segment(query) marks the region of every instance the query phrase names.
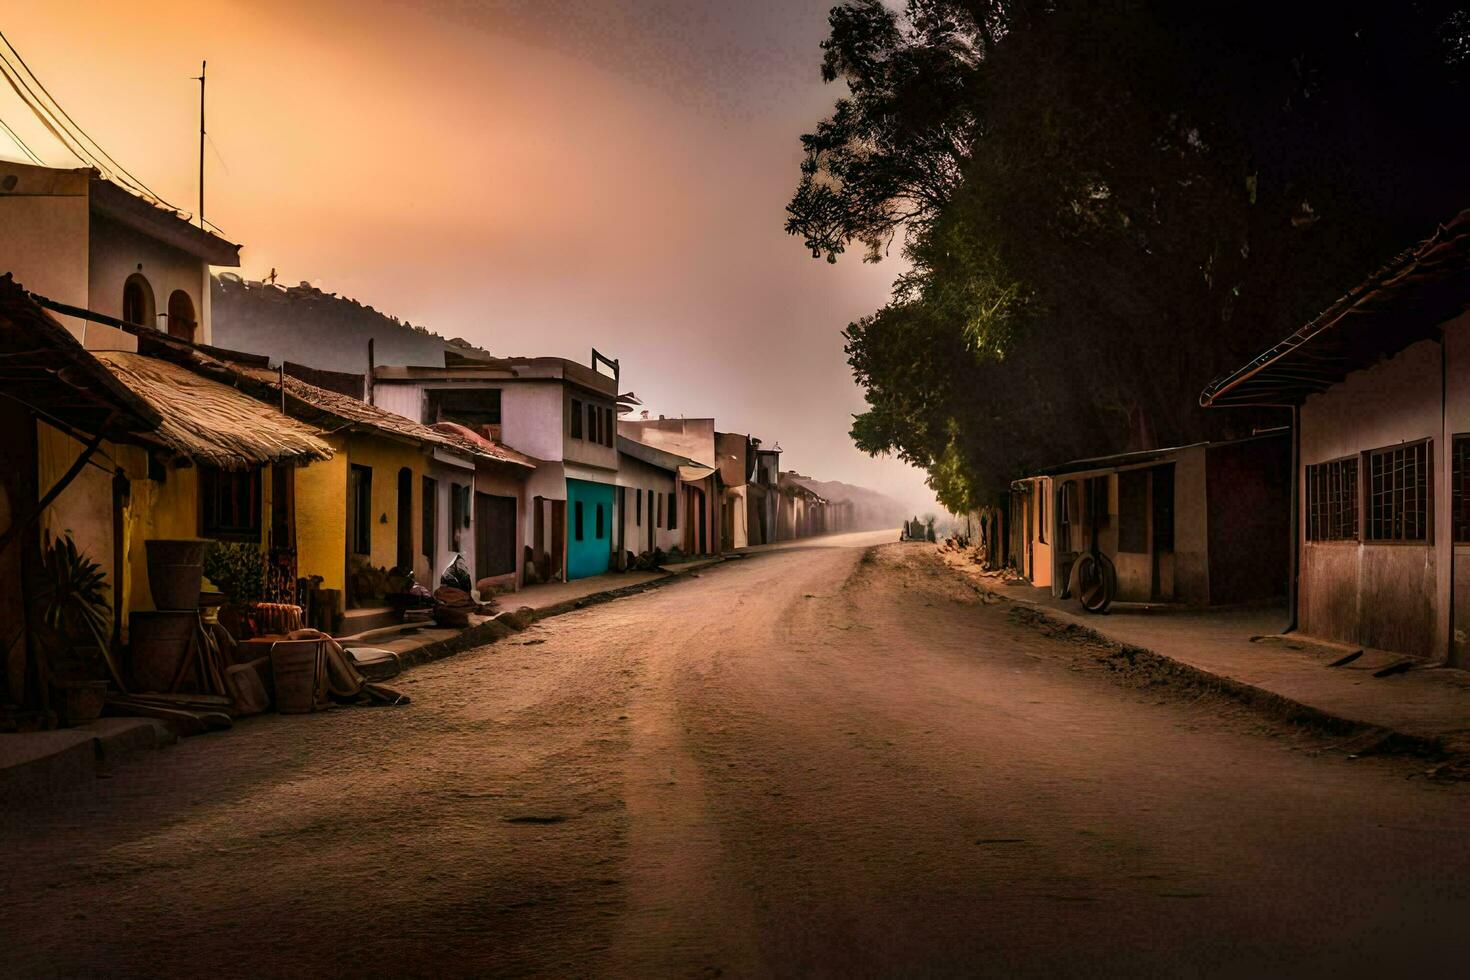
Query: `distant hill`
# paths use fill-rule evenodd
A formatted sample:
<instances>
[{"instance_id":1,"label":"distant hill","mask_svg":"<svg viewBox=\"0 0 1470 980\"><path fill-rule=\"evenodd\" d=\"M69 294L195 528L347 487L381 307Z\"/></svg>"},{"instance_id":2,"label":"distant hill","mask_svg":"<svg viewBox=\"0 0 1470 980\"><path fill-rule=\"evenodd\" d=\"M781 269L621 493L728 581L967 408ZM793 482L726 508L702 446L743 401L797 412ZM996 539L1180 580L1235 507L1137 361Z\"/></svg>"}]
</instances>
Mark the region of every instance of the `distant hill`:
<instances>
[{"instance_id":1,"label":"distant hill","mask_svg":"<svg viewBox=\"0 0 1470 980\"><path fill-rule=\"evenodd\" d=\"M821 496L831 501L852 501L854 509L854 522L852 530L870 530L896 528L913 515L907 512L904 504L888 496L868 488L849 484L839 481L823 481L793 473L792 478Z\"/></svg>"},{"instance_id":2,"label":"distant hill","mask_svg":"<svg viewBox=\"0 0 1470 980\"><path fill-rule=\"evenodd\" d=\"M269 356L273 362L292 362L314 369L361 374L369 368L368 343L374 343L373 363L377 365L410 365L444 367L446 351L473 353L471 345L461 339L448 340L422 326L415 325L350 298L321 290L306 282L292 287L243 279L235 273L225 272L213 277L211 297L212 346Z\"/></svg>"}]
</instances>

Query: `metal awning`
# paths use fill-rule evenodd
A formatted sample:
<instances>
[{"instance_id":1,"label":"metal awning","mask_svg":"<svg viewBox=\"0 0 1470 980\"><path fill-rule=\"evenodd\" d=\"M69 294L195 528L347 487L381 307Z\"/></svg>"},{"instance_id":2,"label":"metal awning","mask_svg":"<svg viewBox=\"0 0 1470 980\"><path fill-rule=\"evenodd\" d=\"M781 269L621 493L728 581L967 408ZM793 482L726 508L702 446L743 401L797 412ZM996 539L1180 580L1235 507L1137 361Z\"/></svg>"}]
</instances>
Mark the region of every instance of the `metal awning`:
<instances>
[{"instance_id":1,"label":"metal awning","mask_svg":"<svg viewBox=\"0 0 1470 980\"><path fill-rule=\"evenodd\" d=\"M1441 324L1470 309L1470 213L1468 209L1440 228L1430 238L1403 252L1309 323L1234 372L1209 384L1199 398L1204 407L1294 405L1341 382L1352 372L1365 369L1421 340L1438 338Z\"/></svg>"}]
</instances>

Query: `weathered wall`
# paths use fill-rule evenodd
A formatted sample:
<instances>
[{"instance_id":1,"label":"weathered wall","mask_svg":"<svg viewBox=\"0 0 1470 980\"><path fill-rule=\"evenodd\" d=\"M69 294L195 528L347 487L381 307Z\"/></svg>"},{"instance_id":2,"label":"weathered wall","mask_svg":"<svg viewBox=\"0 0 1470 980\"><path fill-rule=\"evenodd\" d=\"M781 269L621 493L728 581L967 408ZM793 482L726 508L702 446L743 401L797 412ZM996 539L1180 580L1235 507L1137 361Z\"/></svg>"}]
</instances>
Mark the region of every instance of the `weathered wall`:
<instances>
[{"instance_id":1,"label":"weathered wall","mask_svg":"<svg viewBox=\"0 0 1470 980\"><path fill-rule=\"evenodd\" d=\"M0 189L7 178L16 179L10 191L0 190L0 273L11 272L18 283L34 292L67 305L88 308L92 300L89 285L89 244L91 233L89 178L85 172L54 170L0 160ZM89 349L137 350L135 337L109 326L55 313L56 318Z\"/></svg>"},{"instance_id":2,"label":"weathered wall","mask_svg":"<svg viewBox=\"0 0 1470 980\"><path fill-rule=\"evenodd\" d=\"M211 343L208 297L208 266L203 260L158 241L108 218L93 214L90 221L88 280L89 309L119 319L122 315L124 285L130 274L139 273L149 282L157 316L152 324L143 324L167 332L166 313L170 296L176 289L189 294L200 326L195 342Z\"/></svg>"},{"instance_id":3,"label":"weathered wall","mask_svg":"<svg viewBox=\"0 0 1470 980\"><path fill-rule=\"evenodd\" d=\"M322 576L322 588L345 590L347 535L348 449L345 435L327 436L335 454L330 460L316 461L297 469L295 476L296 538L298 577Z\"/></svg>"},{"instance_id":4,"label":"weathered wall","mask_svg":"<svg viewBox=\"0 0 1470 980\"><path fill-rule=\"evenodd\" d=\"M415 488L414 518L416 525L415 579L431 589L437 588L440 575L456 553L463 555L472 577L476 566L476 545L473 491L480 480L475 469L451 464L425 456L424 461L428 475L436 481L436 537L432 568L424 555L421 499L422 479ZM453 543L455 529L451 526L452 502L455 485L471 489L465 514L469 523L460 525L457 548Z\"/></svg>"},{"instance_id":5,"label":"weathered wall","mask_svg":"<svg viewBox=\"0 0 1470 980\"><path fill-rule=\"evenodd\" d=\"M618 453L616 449L616 407L612 399L593 395L586 391L565 386L562 421L565 438L563 455L566 460L609 470L616 470L618 463ZM612 447L592 440L587 428L586 407L590 404L612 412L614 431L606 441L613 442ZM572 438L570 432L571 402L574 398L582 404L582 439Z\"/></svg>"},{"instance_id":6,"label":"weathered wall","mask_svg":"<svg viewBox=\"0 0 1470 980\"><path fill-rule=\"evenodd\" d=\"M146 479L146 455L142 450L129 448L123 452L131 485L131 502L126 513L125 529L127 556L126 569L130 611L149 611L155 609L148 583L146 541L150 539L188 539L199 537L198 467L166 467L162 482Z\"/></svg>"},{"instance_id":7,"label":"weathered wall","mask_svg":"<svg viewBox=\"0 0 1470 980\"><path fill-rule=\"evenodd\" d=\"M1305 632L1347 642L1429 656L1445 645L1438 641L1436 548L1431 544L1375 544L1351 542L1302 542L1298 621ZM1354 374L1325 393L1308 398L1301 410L1301 463L1306 466L1437 435L1441 432L1440 344L1422 340L1391 359ZM1433 451L1436 467L1444 461L1445 448L1437 438ZM1300 526L1305 527L1306 502L1303 494ZM1360 463L1360 480L1367 480Z\"/></svg>"},{"instance_id":8,"label":"weathered wall","mask_svg":"<svg viewBox=\"0 0 1470 980\"><path fill-rule=\"evenodd\" d=\"M1208 479L1209 601L1219 604L1283 597L1287 594L1290 557L1291 441L1288 433L1275 437L1210 447L1206 453Z\"/></svg>"},{"instance_id":9,"label":"weathered wall","mask_svg":"<svg viewBox=\"0 0 1470 980\"><path fill-rule=\"evenodd\" d=\"M1195 446L1178 453L1174 458L1174 547L1172 560L1161 554L1160 567L1160 595L1167 599L1190 604L1205 604L1211 601L1207 449ZM1157 530L1151 527L1150 546L1154 544L1153 535Z\"/></svg>"},{"instance_id":10,"label":"weathered wall","mask_svg":"<svg viewBox=\"0 0 1470 980\"><path fill-rule=\"evenodd\" d=\"M88 176L83 172L59 171L0 160L0 181L13 177L16 182L9 192L0 190L0 274L11 272L18 283L27 289L68 305L86 307L88 302ZM84 321L58 316L59 320L80 340Z\"/></svg>"},{"instance_id":11,"label":"weathered wall","mask_svg":"<svg viewBox=\"0 0 1470 980\"><path fill-rule=\"evenodd\" d=\"M1029 490L1021 498L1020 530L1024 537L1020 558L1023 573L1034 586L1041 588L1051 588L1053 581L1054 568L1055 516L1053 512L1053 480L1043 476L1022 481Z\"/></svg>"},{"instance_id":12,"label":"weathered wall","mask_svg":"<svg viewBox=\"0 0 1470 980\"><path fill-rule=\"evenodd\" d=\"M654 546L667 552L680 542L678 531L669 531L658 518L659 512L655 505L652 521L648 514L650 495L657 494L667 495L676 491L676 480L674 474L626 454L619 454L619 468L616 480L618 486L626 489L626 504L621 515L624 541L627 549L637 555L649 550L650 528ZM643 495L641 509L638 504L638 489Z\"/></svg>"},{"instance_id":13,"label":"weathered wall","mask_svg":"<svg viewBox=\"0 0 1470 980\"><path fill-rule=\"evenodd\" d=\"M569 399L564 385L556 381L529 381L503 386L502 391L502 443L537 459L559 461L565 458L565 448L568 441L566 415ZM564 500L564 489L554 496Z\"/></svg>"},{"instance_id":14,"label":"weathered wall","mask_svg":"<svg viewBox=\"0 0 1470 980\"><path fill-rule=\"evenodd\" d=\"M413 553L420 556L419 500L426 461L419 447L359 432L347 438L347 464L369 466L373 471L371 493L372 497L371 550L369 560L374 566L391 568L397 564L397 537L398 475L401 468L408 468L412 474L412 495L409 512L413 526ZM341 505L346 512L345 489ZM470 483L470 475L466 472L465 483Z\"/></svg>"},{"instance_id":15,"label":"weathered wall","mask_svg":"<svg viewBox=\"0 0 1470 980\"><path fill-rule=\"evenodd\" d=\"M618 424L618 434L668 452L688 458L709 467L716 466L714 419L678 419L621 420Z\"/></svg>"},{"instance_id":16,"label":"weathered wall","mask_svg":"<svg viewBox=\"0 0 1470 980\"><path fill-rule=\"evenodd\" d=\"M40 527L43 542L47 533L56 538L70 532L79 550L101 564L110 581L113 567L112 483L110 458L117 459L116 447L104 443L93 457L98 466L86 465L41 516ZM36 422L37 440L37 484L39 496L43 497L67 471L82 451L84 445L43 422Z\"/></svg>"},{"instance_id":17,"label":"weathered wall","mask_svg":"<svg viewBox=\"0 0 1470 980\"><path fill-rule=\"evenodd\" d=\"M516 499L515 565L516 570L512 575L498 577L494 584L497 590L518 590L524 582L524 547L528 539L526 529L527 519L526 474L498 464L483 462L477 467L475 475L475 492ZM471 562L471 569L475 567L471 556L466 556Z\"/></svg>"}]
</instances>

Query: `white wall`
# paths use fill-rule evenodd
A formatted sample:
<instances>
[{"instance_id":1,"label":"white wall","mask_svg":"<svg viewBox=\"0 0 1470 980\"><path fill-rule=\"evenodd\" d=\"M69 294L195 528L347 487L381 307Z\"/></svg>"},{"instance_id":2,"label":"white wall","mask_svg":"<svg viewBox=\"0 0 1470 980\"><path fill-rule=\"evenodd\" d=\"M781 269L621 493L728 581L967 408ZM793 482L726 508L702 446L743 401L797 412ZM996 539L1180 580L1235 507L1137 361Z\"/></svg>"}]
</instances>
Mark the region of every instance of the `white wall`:
<instances>
[{"instance_id":1,"label":"white wall","mask_svg":"<svg viewBox=\"0 0 1470 980\"><path fill-rule=\"evenodd\" d=\"M123 286L129 275L139 271L149 281L157 313L165 313L173 290L182 290L190 296L200 326L195 340L210 343L209 266L201 259L90 211L90 177L82 172L34 167L0 160L0 183L12 177L16 180L9 192L0 191L0 273L10 272L21 286L51 299L113 317L121 318ZM59 315L57 319L90 349L137 350L135 337L105 325ZM158 320L149 325L166 330L166 321Z\"/></svg>"},{"instance_id":2,"label":"white wall","mask_svg":"<svg viewBox=\"0 0 1470 980\"><path fill-rule=\"evenodd\" d=\"M624 512L622 516L625 547L636 555L648 550L648 535L649 531L648 502L650 494L662 494L665 498L678 490L674 474L626 454L619 454L620 461L616 481L617 486L626 488ZM654 545L667 552L681 542L682 529L671 530L667 528L667 499L664 499L663 521L659 521L659 508L655 506L652 526L654 530ZM642 490L643 498L640 512L637 490Z\"/></svg>"},{"instance_id":3,"label":"white wall","mask_svg":"<svg viewBox=\"0 0 1470 980\"><path fill-rule=\"evenodd\" d=\"M373 386L371 400L374 405L417 422L423 422L423 385L410 383L400 384L379 383Z\"/></svg>"},{"instance_id":4,"label":"white wall","mask_svg":"<svg viewBox=\"0 0 1470 980\"><path fill-rule=\"evenodd\" d=\"M559 461L565 458L564 419L565 387L559 380L521 381L501 386L501 435L505 445L541 460ZM557 494L544 493L546 497L565 498L564 485Z\"/></svg>"},{"instance_id":5,"label":"white wall","mask_svg":"<svg viewBox=\"0 0 1470 980\"><path fill-rule=\"evenodd\" d=\"M194 342L208 344L212 342L208 314L209 279L208 266L203 260L102 216L92 215L90 222L88 285L88 309L121 319L124 284L130 275L138 273L146 278L151 288L157 316L151 326L167 332L166 314L170 295L177 289L189 294L199 323Z\"/></svg>"},{"instance_id":6,"label":"white wall","mask_svg":"<svg viewBox=\"0 0 1470 980\"><path fill-rule=\"evenodd\" d=\"M68 171L55 171L0 160L0 181L16 178L10 192L0 192L0 274L8 272L27 289L68 305L86 308L88 301L88 177ZM84 321L68 317L57 317L80 340Z\"/></svg>"}]
</instances>

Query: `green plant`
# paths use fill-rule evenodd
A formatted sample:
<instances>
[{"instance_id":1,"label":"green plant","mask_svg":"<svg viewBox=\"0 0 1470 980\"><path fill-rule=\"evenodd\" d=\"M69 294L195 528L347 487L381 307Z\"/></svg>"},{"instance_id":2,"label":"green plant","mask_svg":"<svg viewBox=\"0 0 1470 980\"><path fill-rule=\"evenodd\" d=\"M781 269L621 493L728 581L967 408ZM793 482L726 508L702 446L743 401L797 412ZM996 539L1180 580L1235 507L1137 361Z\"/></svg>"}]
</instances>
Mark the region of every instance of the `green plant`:
<instances>
[{"instance_id":1,"label":"green plant","mask_svg":"<svg viewBox=\"0 0 1470 980\"><path fill-rule=\"evenodd\" d=\"M247 543L217 542L206 552L203 568L204 574L217 587L231 604L244 605L262 600L264 594L265 574L265 559L258 545Z\"/></svg>"},{"instance_id":2,"label":"green plant","mask_svg":"<svg viewBox=\"0 0 1470 980\"><path fill-rule=\"evenodd\" d=\"M53 539L48 532L43 546L39 595L42 607L42 622L47 633L44 644L56 655L77 644L95 644L101 651L113 680L122 690L121 676L111 652L112 611L106 595L110 590L100 564L80 552L70 534Z\"/></svg>"}]
</instances>

